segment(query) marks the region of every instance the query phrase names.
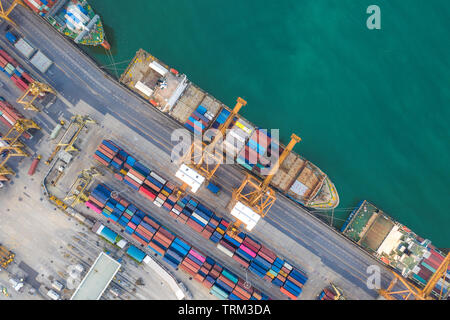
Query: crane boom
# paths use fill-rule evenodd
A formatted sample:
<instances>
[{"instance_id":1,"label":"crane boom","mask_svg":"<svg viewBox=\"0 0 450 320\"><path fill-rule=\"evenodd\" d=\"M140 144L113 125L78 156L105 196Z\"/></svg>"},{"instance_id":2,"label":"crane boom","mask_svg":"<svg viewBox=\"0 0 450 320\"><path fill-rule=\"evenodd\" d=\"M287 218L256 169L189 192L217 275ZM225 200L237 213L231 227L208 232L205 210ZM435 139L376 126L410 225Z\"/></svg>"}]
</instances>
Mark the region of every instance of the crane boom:
<instances>
[{"instance_id":1,"label":"crane boom","mask_svg":"<svg viewBox=\"0 0 450 320\"><path fill-rule=\"evenodd\" d=\"M223 159L223 154L216 152L215 147L222 139L231 123L242 107L248 103L243 99L238 97L236 105L230 113L224 123L218 128L218 132L209 144L198 140L194 140L189 149L181 159L181 166L175 175L184 182L177 192L177 198L179 199L185 192L190 185L192 192L195 193L205 180L210 180L214 175L221 164Z\"/></svg>"},{"instance_id":2,"label":"crane boom","mask_svg":"<svg viewBox=\"0 0 450 320\"><path fill-rule=\"evenodd\" d=\"M449 252L436 271L429 280L427 284L423 290L422 291L422 295L426 297L430 294L438 282L441 277L446 274L448 267L449 269L450 257L450 252ZM441 291L441 296L442 294L442 289Z\"/></svg>"},{"instance_id":3,"label":"crane boom","mask_svg":"<svg viewBox=\"0 0 450 320\"><path fill-rule=\"evenodd\" d=\"M9 16L12 11L17 5L22 5L20 6L26 7L22 0L14 0L12 4L10 6L6 11L4 10L2 2L0 0L0 18L1 18L7 21L14 26L18 26L16 24Z\"/></svg>"},{"instance_id":4,"label":"crane boom","mask_svg":"<svg viewBox=\"0 0 450 320\"><path fill-rule=\"evenodd\" d=\"M449 267L450 261L450 254L449 252L440 265L436 270L436 272L432 275L423 289L419 289L408 280L404 278L400 275L393 271L392 272L394 277L387 289L383 289L379 290L380 295L389 300L397 300L399 295L403 300L407 300L411 297L413 297L417 300L428 300L432 299L431 293L441 278L446 276L447 271ZM443 292L444 286L443 284L441 290L439 293L439 299L443 299Z\"/></svg>"},{"instance_id":5,"label":"crane boom","mask_svg":"<svg viewBox=\"0 0 450 320\"><path fill-rule=\"evenodd\" d=\"M247 104L247 101L246 101L240 97L238 97L237 102L235 106L226 120L219 128L218 131L220 132L220 136L219 134L215 135L215 136L212 141L208 146L208 147L212 151L215 146L225 134L230 124L233 120L235 116L239 113L240 109Z\"/></svg>"},{"instance_id":6,"label":"crane boom","mask_svg":"<svg viewBox=\"0 0 450 320\"><path fill-rule=\"evenodd\" d=\"M266 215L276 200L276 196L275 192L269 185L273 177L276 173L281 165L293 148L301 139L297 135L293 134L291 136L291 140L280 156L270 170L268 175L263 181L248 173L238 189L233 190L232 197L228 207L231 209L231 214L237 218L237 221L229 225L228 230L233 234L239 231L239 227L243 222L249 231L255 226L258 221Z\"/></svg>"},{"instance_id":7,"label":"crane boom","mask_svg":"<svg viewBox=\"0 0 450 320\"><path fill-rule=\"evenodd\" d=\"M301 138L297 136L294 132L291 136L291 139L289 143L286 148L285 148L277 161L272 167L267 176L263 182L261 188L264 190L268 187L271 181L281 165L297 143L301 141Z\"/></svg>"}]
</instances>

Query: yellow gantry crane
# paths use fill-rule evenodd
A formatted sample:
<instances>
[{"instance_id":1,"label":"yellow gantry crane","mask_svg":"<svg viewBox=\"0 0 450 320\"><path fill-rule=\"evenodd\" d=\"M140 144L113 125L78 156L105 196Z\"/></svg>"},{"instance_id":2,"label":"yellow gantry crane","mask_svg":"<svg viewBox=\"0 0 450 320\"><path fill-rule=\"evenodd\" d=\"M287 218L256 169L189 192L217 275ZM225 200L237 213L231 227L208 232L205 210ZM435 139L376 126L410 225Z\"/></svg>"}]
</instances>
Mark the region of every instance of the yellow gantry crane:
<instances>
[{"instance_id":1,"label":"yellow gantry crane","mask_svg":"<svg viewBox=\"0 0 450 320\"><path fill-rule=\"evenodd\" d=\"M0 267L5 268L14 260L15 254L10 251L4 247L5 246L0 245Z\"/></svg>"},{"instance_id":2,"label":"yellow gantry crane","mask_svg":"<svg viewBox=\"0 0 450 320\"><path fill-rule=\"evenodd\" d=\"M93 181L95 177L101 175L101 174L96 167L91 167L90 169L86 169L81 172L75 181L72 185L67 195L63 200L69 205L67 206L73 207L77 204L83 201L88 201L88 196L85 191L89 188L90 185ZM71 201L70 203L67 201Z\"/></svg>"},{"instance_id":3,"label":"yellow gantry crane","mask_svg":"<svg viewBox=\"0 0 450 320\"><path fill-rule=\"evenodd\" d=\"M6 177L10 175L15 175L15 172L13 170L6 166L6 162L12 157L28 157L29 155L25 150L25 145L18 140L28 129L36 129L40 130L40 128L33 120L27 119L17 119L17 120L13 127L11 127L7 134L0 139L0 155L2 155L6 152L5 158L0 161L0 176Z\"/></svg>"},{"instance_id":4,"label":"yellow gantry crane","mask_svg":"<svg viewBox=\"0 0 450 320\"><path fill-rule=\"evenodd\" d=\"M66 131L57 144L54 150L45 164L49 165L53 160L57 153L63 148L66 152L80 151L74 147L74 143L75 143L79 135L86 126L87 124L92 123L97 123L88 116L75 115L71 119L69 126Z\"/></svg>"},{"instance_id":5,"label":"yellow gantry crane","mask_svg":"<svg viewBox=\"0 0 450 320\"><path fill-rule=\"evenodd\" d=\"M29 119L21 118L22 119L17 119L15 124L12 126L4 137L2 137L3 140L8 142L9 145L13 145L22 135L24 133L28 130L31 129L35 129L39 130L41 129L34 121Z\"/></svg>"},{"instance_id":6,"label":"yellow gantry crane","mask_svg":"<svg viewBox=\"0 0 450 320\"><path fill-rule=\"evenodd\" d=\"M14 0L10 7L5 11L3 7L1 0L0 3L0 19L6 20L7 21L12 25L16 27L17 27L17 25L9 16L10 14L17 5L22 5L20 6L26 7L24 3L20 0Z\"/></svg>"},{"instance_id":7,"label":"yellow gantry crane","mask_svg":"<svg viewBox=\"0 0 450 320\"><path fill-rule=\"evenodd\" d=\"M40 96L42 96L46 94L46 93L50 93L55 94L55 91L48 85L47 84L36 81L34 81L29 85L28 89L24 92L22 96L17 99L17 103L19 103L23 105L25 110L30 110L39 112L41 110L38 108L33 104L36 99Z\"/></svg>"},{"instance_id":8,"label":"yellow gantry crane","mask_svg":"<svg viewBox=\"0 0 450 320\"><path fill-rule=\"evenodd\" d=\"M440 292L437 293L437 299L443 299L445 278L450 264L450 254L449 252L436 271L431 277L423 289L418 288L408 280L393 271L394 278L389 285L387 289L383 289L379 290L380 295L389 300L408 300L412 299L419 300L433 300L431 294L437 283L442 279L443 281Z\"/></svg>"},{"instance_id":9,"label":"yellow gantry crane","mask_svg":"<svg viewBox=\"0 0 450 320\"><path fill-rule=\"evenodd\" d=\"M237 221L229 225L228 229L233 234L237 233L239 228L243 222L248 230L251 230L259 219L264 217L273 205L276 199L276 195L273 189L268 186L281 165L297 143L302 140L296 135L292 133L290 142L283 151L276 163L272 166L267 176L263 181L250 174L247 175L238 189L233 190L232 197L229 206L231 209L231 214L237 218Z\"/></svg>"},{"instance_id":10,"label":"yellow gantry crane","mask_svg":"<svg viewBox=\"0 0 450 320\"><path fill-rule=\"evenodd\" d=\"M215 150L216 145L221 142L225 135L226 131L236 115L238 114L241 108L247 104L245 100L239 97L235 106L224 123L219 127L217 133L209 144L202 141L194 141L190 147L189 151L184 156L181 160L182 164L176 175L179 178L184 182L179 189L177 195L178 199L184 194L188 187L191 187L192 192L196 192L203 182L211 179L221 164L223 159L223 153Z\"/></svg>"}]
</instances>

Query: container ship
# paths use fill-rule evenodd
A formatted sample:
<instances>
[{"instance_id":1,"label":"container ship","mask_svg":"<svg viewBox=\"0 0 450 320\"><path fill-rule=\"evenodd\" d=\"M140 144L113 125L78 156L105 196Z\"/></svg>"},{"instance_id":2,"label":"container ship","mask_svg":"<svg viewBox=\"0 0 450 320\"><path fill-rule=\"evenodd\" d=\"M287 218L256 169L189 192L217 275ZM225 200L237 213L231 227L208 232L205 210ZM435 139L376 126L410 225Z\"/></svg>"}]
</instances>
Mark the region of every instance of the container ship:
<instances>
[{"instance_id":1,"label":"container ship","mask_svg":"<svg viewBox=\"0 0 450 320\"><path fill-rule=\"evenodd\" d=\"M195 134L202 134L210 128L218 128L227 118L232 110L188 80L187 76L170 67L144 50L140 49L120 78L120 82L147 100L156 108L169 115ZM312 163L296 153L291 152L282 164L271 182L271 186L303 206L317 210L327 210L335 208L339 203L339 197L334 185L325 173ZM256 176L264 178L263 169L271 167L271 149L275 145L280 155L285 147L277 141L271 141L270 132L259 128L244 118L237 116L231 123L227 134L223 142L223 146L239 165ZM257 163L249 162L250 157L257 152Z\"/></svg>"},{"instance_id":2,"label":"container ship","mask_svg":"<svg viewBox=\"0 0 450 320\"><path fill-rule=\"evenodd\" d=\"M102 45L106 50L110 49L110 45L105 38L103 26L100 18L93 10L86 0L23 0L26 5L33 11L43 17L55 28L61 33L70 38L77 44L95 46Z\"/></svg>"},{"instance_id":3,"label":"container ship","mask_svg":"<svg viewBox=\"0 0 450 320\"><path fill-rule=\"evenodd\" d=\"M372 255L397 271L405 278L409 279L420 287L424 287L430 279L445 258L446 254L434 246L430 240L421 237L402 224L394 220L389 216L369 202L364 200L354 209L345 222L341 230L342 233ZM445 279L440 279L433 290L434 295L440 295L441 289L444 297L448 297L450 288L450 266L447 271Z\"/></svg>"}]
</instances>

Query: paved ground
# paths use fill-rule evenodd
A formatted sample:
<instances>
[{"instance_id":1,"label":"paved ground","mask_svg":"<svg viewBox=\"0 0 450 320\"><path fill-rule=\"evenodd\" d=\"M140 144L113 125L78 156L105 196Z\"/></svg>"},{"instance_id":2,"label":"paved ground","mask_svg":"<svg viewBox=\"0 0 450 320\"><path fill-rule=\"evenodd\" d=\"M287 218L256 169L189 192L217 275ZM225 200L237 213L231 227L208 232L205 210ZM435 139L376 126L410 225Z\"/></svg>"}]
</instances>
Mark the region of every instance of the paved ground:
<instances>
[{"instance_id":1,"label":"paved ground","mask_svg":"<svg viewBox=\"0 0 450 320\"><path fill-rule=\"evenodd\" d=\"M167 176L177 168L167 160L173 144L170 140L172 131L180 125L173 120L162 114L109 78L96 68L93 62L31 12L22 8L16 8L11 17L20 25L19 29L34 45L39 48L55 62L43 79L57 89L60 94L57 102L46 112L53 117L68 113L81 113L86 112L103 121L114 122L116 126L126 125L135 133L128 137L128 142L122 146L129 149L137 148L136 141L145 141L149 149L157 153L149 152L142 159L154 168L163 169ZM278 199L268 215L254 230L253 235L301 268L306 270L310 278L301 297L307 299L314 298L325 284L332 280L346 292L348 296L355 299L367 299L377 297L377 291L366 288L367 266L379 265L382 272L382 285L386 285L391 277L389 271L359 248L291 201L279 194ZM243 176L241 169L236 166L227 165L220 167L216 174L217 180L224 189L220 198L213 200L219 204L226 203L230 196L230 189L238 186ZM211 203L211 196L205 192L199 192L199 197ZM1 33L0 38L0 46L9 47ZM223 208L218 210L218 215L228 215ZM48 128L52 126L52 122L43 116ZM112 126L111 132L116 132Z\"/></svg>"},{"instance_id":2,"label":"paved ground","mask_svg":"<svg viewBox=\"0 0 450 320\"><path fill-rule=\"evenodd\" d=\"M114 298L109 289L114 289L120 293L120 299L175 299L175 295L163 281L157 276L150 274L150 270L143 265L139 265L125 255L123 251L101 239L78 221L62 213L44 200L38 181L45 173L44 169L39 171L32 182L28 176L24 175L19 179L14 179L15 183L2 189L0 215L0 242L16 254L16 259L7 269L0 272L0 286L5 286L11 295L7 297L0 294L0 299L48 299L45 295L51 286L51 282L54 278L64 284L66 288L62 293L63 298L70 298L81 278L71 283L69 274L72 266L80 263L85 269L84 275L101 251L109 251L112 257L121 259L122 267L110 286L105 292L104 298ZM196 299L206 299L211 298L206 290L200 290L198 284L190 281L184 273L178 272L175 277L183 282ZM26 279L26 286L19 292L15 292L8 282L10 277ZM20 171L25 170L31 160L26 158L19 166ZM144 281L144 286L135 286L136 281L140 278ZM31 287L38 289L35 295L27 294Z\"/></svg>"}]
</instances>

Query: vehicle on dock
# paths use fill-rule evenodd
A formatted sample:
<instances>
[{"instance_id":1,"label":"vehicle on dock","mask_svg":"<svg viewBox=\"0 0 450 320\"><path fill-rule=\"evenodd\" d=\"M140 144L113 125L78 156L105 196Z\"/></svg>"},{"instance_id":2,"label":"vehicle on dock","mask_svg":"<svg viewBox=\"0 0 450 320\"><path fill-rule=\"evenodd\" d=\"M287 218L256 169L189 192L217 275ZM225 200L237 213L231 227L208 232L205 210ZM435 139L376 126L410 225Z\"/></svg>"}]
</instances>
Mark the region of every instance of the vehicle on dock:
<instances>
[{"instance_id":1,"label":"vehicle on dock","mask_svg":"<svg viewBox=\"0 0 450 320\"><path fill-rule=\"evenodd\" d=\"M344 295L342 290L333 284L331 283L329 287L324 288L320 293L317 298L317 300L346 300L346 298Z\"/></svg>"},{"instance_id":2,"label":"vehicle on dock","mask_svg":"<svg viewBox=\"0 0 450 320\"><path fill-rule=\"evenodd\" d=\"M34 174L39 163L41 158L41 155L38 155L38 156L34 158L29 169L28 174L30 176L34 175Z\"/></svg>"},{"instance_id":3,"label":"vehicle on dock","mask_svg":"<svg viewBox=\"0 0 450 320\"><path fill-rule=\"evenodd\" d=\"M120 78L120 82L124 84L148 101L154 106L163 112L167 113L189 130L195 134L204 134L209 128L217 129L227 118L230 113L231 109L192 83L188 81L187 76L170 67L141 48ZM337 207L339 203L339 198L336 188L327 175L316 166L298 154L291 152L280 167L273 178L271 185L293 200L306 207L321 210L328 210ZM270 132L259 128L240 116L236 116L230 125L229 130L222 144L223 149L227 150L239 165L260 178L265 178L263 168L270 168L275 157L271 157L272 152L282 153L285 146L275 141L271 144ZM251 153L257 153L257 163L249 163L249 157ZM274 146L278 147L276 151L270 149Z\"/></svg>"},{"instance_id":4,"label":"vehicle on dock","mask_svg":"<svg viewBox=\"0 0 450 320\"><path fill-rule=\"evenodd\" d=\"M342 233L372 255L420 287L424 287L429 281L444 260L446 255L433 245L430 240L422 238L407 227L393 219L368 201L364 200L355 208L349 216L341 229ZM444 297L448 296L450 288L450 266L445 277L437 282L433 290L437 296L442 292Z\"/></svg>"},{"instance_id":5,"label":"vehicle on dock","mask_svg":"<svg viewBox=\"0 0 450 320\"><path fill-rule=\"evenodd\" d=\"M99 16L93 10L86 0L48 0L44 1L38 0L24 0L24 3L33 11L43 17L56 29L61 33L70 38L76 43L79 44L95 46L100 45L109 50L110 46L105 37L103 25Z\"/></svg>"}]
</instances>

